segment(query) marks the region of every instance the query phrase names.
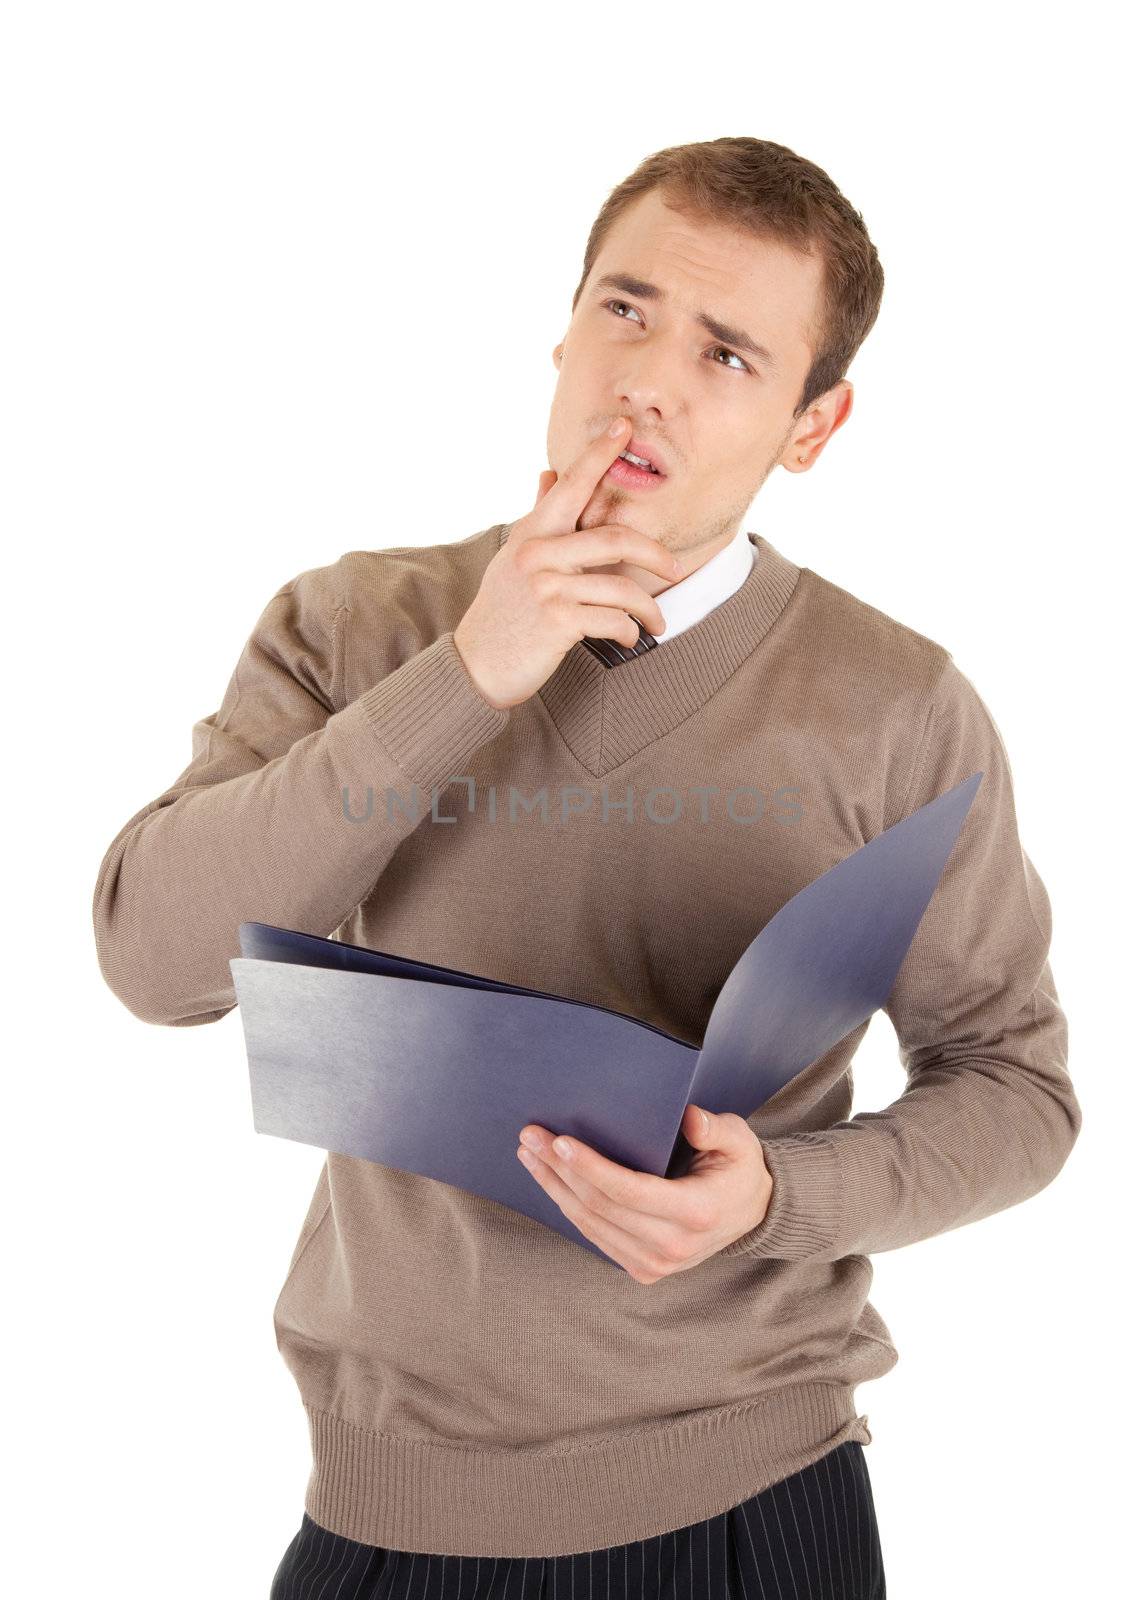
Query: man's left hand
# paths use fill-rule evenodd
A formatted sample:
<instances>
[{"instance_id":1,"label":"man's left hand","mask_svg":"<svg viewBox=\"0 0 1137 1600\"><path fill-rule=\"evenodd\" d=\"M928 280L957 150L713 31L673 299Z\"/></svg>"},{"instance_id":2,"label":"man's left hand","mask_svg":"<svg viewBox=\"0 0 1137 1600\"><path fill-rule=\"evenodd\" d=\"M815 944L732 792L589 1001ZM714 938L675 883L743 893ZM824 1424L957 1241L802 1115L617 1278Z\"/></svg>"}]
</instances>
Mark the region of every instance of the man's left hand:
<instances>
[{"instance_id":1,"label":"man's left hand","mask_svg":"<svg viewBox=\"0 0 1137 1600\"><path fill-rule=\"evenodd\" d=\"M687 1173L673 1180L631 1169L610 1160L575 1137L566 1139L567 1156L553 1147L554 1134L532 1123L521 1130L518 1160L524 1150L535 1158L530 1173L578 1229L640 1283L647 1284L699 1264L759 1224L766 1215L773 1187L760 1142L744 1118L732 1113L710 1113L688 1104L680 1129L697 1153Z\"/></svg>"}]
</instances>

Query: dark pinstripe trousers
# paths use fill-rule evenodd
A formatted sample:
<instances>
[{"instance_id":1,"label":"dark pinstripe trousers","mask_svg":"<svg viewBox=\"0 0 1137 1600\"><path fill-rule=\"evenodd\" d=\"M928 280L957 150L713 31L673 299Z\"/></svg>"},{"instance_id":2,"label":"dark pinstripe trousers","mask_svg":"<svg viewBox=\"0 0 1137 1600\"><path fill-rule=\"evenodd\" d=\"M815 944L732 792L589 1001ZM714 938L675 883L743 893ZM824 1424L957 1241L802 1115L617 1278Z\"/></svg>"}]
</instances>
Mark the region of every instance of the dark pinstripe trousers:
<instances>
[{"instance_id":1,"label":"dark pinstripe trousers","mask_svg":"<svg viewBox=\"0 0 1137 1600\"><path fill-rule=\"evenodd\" d=\"M365 1545L324 1530L303 1513L302 1524L286 1550L272 1582L270 1600L824 1600L884 1600L886 1590L879 1533L863 1444L848 1440L816 1462L719 1515L657 1537L568 1556L496 1558L429 1555Z\"/></svg>"}]
</instances>

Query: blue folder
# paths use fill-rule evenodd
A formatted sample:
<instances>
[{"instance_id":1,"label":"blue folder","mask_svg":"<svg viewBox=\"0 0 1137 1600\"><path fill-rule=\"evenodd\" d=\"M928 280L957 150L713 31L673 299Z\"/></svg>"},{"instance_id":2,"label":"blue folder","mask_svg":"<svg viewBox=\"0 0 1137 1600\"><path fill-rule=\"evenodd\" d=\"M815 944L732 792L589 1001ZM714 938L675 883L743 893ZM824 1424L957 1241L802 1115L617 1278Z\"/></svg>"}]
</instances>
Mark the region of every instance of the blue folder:
<instances>
[{"instance_id":1,"label":"blue folder","mask_svg":"<svg viewBox=\"0 0 1137 1600\"><path fill-rule=\"evenodd\" d=\"M718 994L699 1048L635 1016L576 999L260 922L240 924L241 956L229 960L248 1052L255 1131L415 1173L511 1207L610 1261L565 1215L516 1159L519 1130L529 1122L578 1138L621 1165L668 1178L682 1175L695 1155L679 1128L688 1103L746 1117L884 1005L958 837L983 774L979 771L852 852L787 901L747 946Z\"/></svg>"}]
</instances>

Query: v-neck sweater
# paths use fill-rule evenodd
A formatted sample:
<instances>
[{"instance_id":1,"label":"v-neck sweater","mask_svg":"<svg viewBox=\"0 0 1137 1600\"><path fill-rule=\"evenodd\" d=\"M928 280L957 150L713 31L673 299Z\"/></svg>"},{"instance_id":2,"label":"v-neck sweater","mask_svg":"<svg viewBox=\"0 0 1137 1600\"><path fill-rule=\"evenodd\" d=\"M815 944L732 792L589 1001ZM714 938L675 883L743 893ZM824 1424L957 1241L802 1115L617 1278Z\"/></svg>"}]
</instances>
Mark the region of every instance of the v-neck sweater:
<instances>
[{"instance_id":1,"label":"v-neck sweater","mask_svg":"<svg viewBox=\"0 0 1137 1600\"><path fill-rule=\"evenodd\" d=\"M765 1219L703 1262L647 1284L515 1210L429 1178L332 1153L323 1162L273 1314L276 1339L307 1413L313 1457L304 1507L318 1525L364 1544L471 1557L571 1554L655 1536L720 1513L849 1441L873 1439L854 1392L899 1359L886 1323L868 1299L872 1256L975 1221L1033 1196L1060 1171L1082 1123L1067 1067L1067 1029L1049 964L1049 896L1019 839L1008 753L989 711L948 650L749 534L758 556L738 590L664 646L608 670L578 642L528 701L502 710L485 699L466 670L453 634L511 527L503 523L451 544L350 551L281 585L252 628L217 711L194 724L190 765L121 827L100 865L92 906L99 964L109 986L141 1020L178 1027L213 1022L232 1012L239 923L257 919L619 1009L698 1046L716 996L741 953L785 901L837 861L977 770L984 778L886 1006L907 1083L891 1106L852 1116L852 1061L866 1022L747 1117L774 1181Z\"/></svg>"},{"instance_id":2,"label":"v-neck sweater","mask_svg":"<svg viewBox=\"0 0 1137 1600\"><path fill-rule=\"evenodd\" d=\"M694 625L642 655L611 669L579 646L569 650L537 694L571 753L592 776L603 776L667 736L710 701L758 646L787 604L800 571L760 536L753 536L759 553L742 585ZM506 541L511 523L499 529L499 549Z\"/></svg>"}]
</instances>

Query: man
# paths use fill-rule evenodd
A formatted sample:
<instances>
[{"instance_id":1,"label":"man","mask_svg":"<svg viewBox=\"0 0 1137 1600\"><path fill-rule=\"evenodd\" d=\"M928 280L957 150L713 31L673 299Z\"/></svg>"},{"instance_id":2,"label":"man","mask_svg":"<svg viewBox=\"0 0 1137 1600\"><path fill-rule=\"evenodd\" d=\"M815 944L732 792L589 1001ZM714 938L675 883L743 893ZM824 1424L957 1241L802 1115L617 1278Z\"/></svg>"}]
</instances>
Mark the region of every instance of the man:
<instances>
[{"instance_id":1,"label":"man","mask_svg":"<svg viewBox=\"0 0 1137 1600\"><path fill-rule=\"evenodd\" d=\"M948 651L742 530L741 518L773 467L808 470L852 410L846 368L876 318L884 279L862 221L824 173L782 146L733 137L657 153L612 193L592 229L569 328L553 353L559 375L535 505L524 517L452 543L351 552L280 587L247 641L219 711L195 725L193 761L176 783L126 823L104 856L93 905L100 965L113 990L145 1021L193 1026L228 1014L240 921L259 920L441 963L627 1012L698 1044L717 992L743 949L792 894L865 842L978 770L983 781L887 1004L909 1083L888 1109L851 1117L851 1061L866 1023L745 1119L690 1105L682 1129L697 1158L680 1180L627 1170L561 1129L519 1128L518 1159L610 1263L509 1208L420 1176L331 1153L325 1160L273 1315L278 1340L308 1413L314 1459L302 1523L272 1586L278 1600L334 1574L343 1596L414 1581L417 1592L542 1594L604 1576L611 1593L884 1594L883 1571L854 1390L897 1362L887 1327L867 1299L873 1251L897 1248L1022 1202L1055 1178L1078 1133L1082 1116L1066 1069L1066 1026L1048 963L1050 903L1018 836L1008 759L995 723Z\"/></svg>"}]
</instances>

